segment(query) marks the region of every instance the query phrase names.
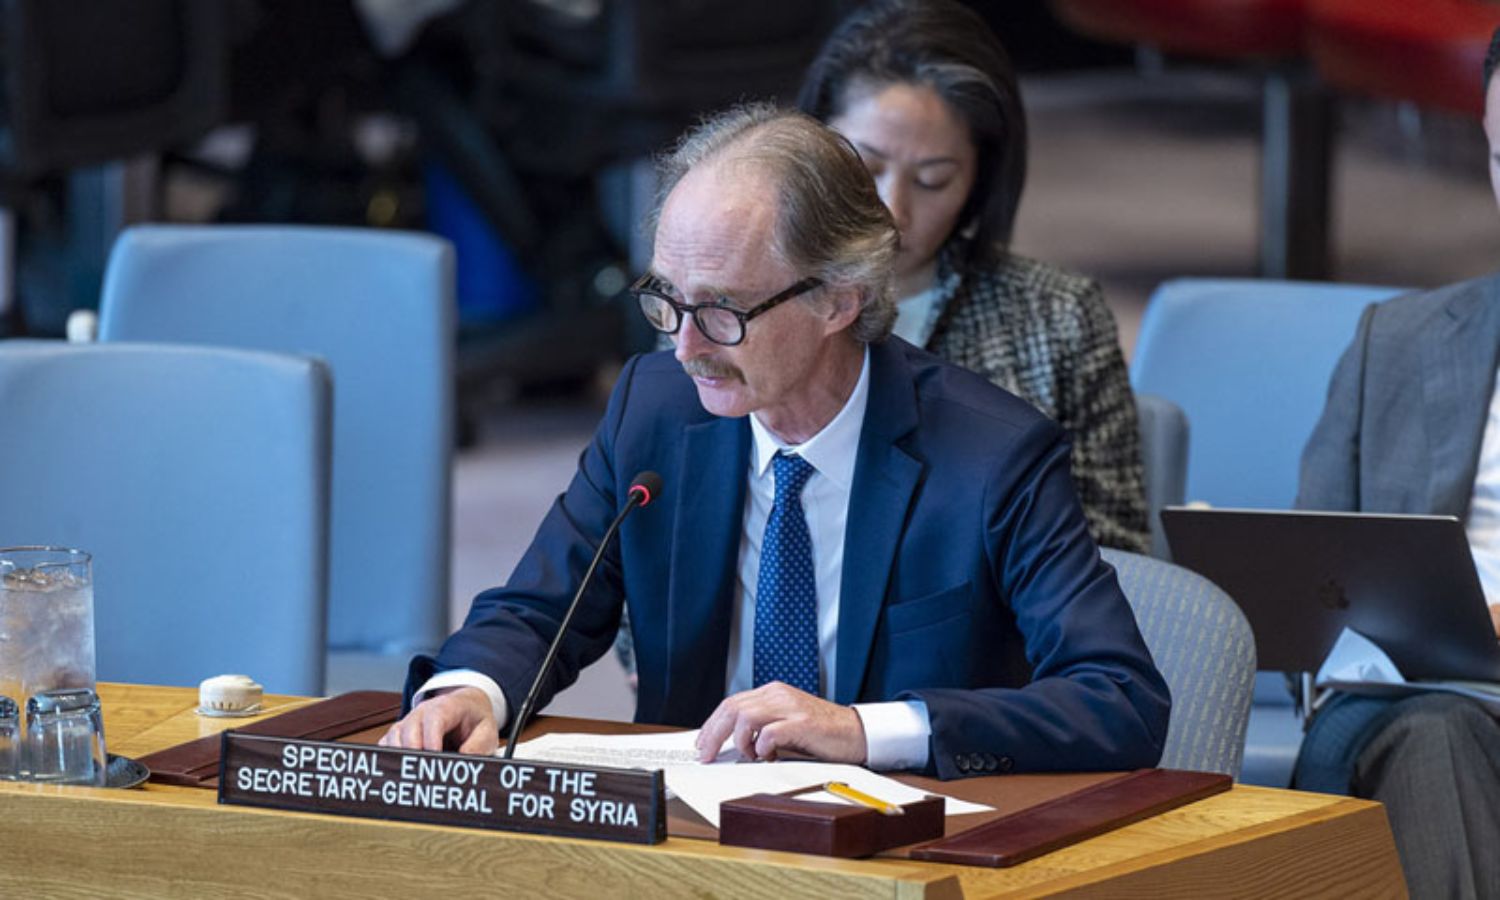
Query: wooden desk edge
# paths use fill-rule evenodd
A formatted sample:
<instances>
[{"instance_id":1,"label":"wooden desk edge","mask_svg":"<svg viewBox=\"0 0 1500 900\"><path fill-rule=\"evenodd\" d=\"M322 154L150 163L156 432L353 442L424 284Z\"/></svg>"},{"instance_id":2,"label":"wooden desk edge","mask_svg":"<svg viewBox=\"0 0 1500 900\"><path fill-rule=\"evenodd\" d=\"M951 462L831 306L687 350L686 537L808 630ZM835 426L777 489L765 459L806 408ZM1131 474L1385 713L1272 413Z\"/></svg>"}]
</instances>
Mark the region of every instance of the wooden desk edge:
<instances>
[{"instance_id":1,"label":"wooden desk edge","mask_svg":"<svg viewBox=\"0 0 1500 900\"><path fill-rule=\"evenodd\" d=\"M240 835L255 834L264 854L291 841L305 840L311 827L326 840L346 840L361 847L429 847L437 836L460 856L522 859L539 871L553 871L580 864L595 866L623 862L637 876L666 879L688 891L733 884L746 890L781 883L783 891L906 898L1008 897L1068 895L1126 897L1188 897L1222 893L1227 883L1246 896L1350 892L1363 896L1403 896L1399 866L1381 806L1366 801L1330 797L1328 804L1271 822L1247 826L1134 858L1036 881L1019 870L988 870L915 863L898 859L848 860L722 847L712 842L677 837L655 846L567 841L541 836L319 814L218 806L212 792L185 787L121 792L22 784L0 788L25 798L20 804L28 819L130 821L129 807L158 806L157 837L163 839L231 830ZM1327 853L1308 853L1308 844L1327 846Z\"/></svg>"},{"instance_id":2,"label":"wooden desk edge","mask_svg":"<svg viewBox=\"0 0 1500 900\"><path fill-rule=\"evenodd\" d=\"M1356 896L1406 898L1405 882L1383 806L1377 802L1329 795L1331 803L1278 820L1249 826L1050 881L1039 890L1034 887L991 894L966 893L966 897L1106 896L1112 898L1190 898L1223 893L1226 885L1234 885L1229 895L1248 897ZM1326 853L1308 853L1308 844L1329 844ZM1236 784L1236 790L1273 790Z\"/></svg>"},{"instance_id":3,"label":"wooden desk edge","mask_svg":"<svg viewBox=\"0 0 1500 900\"><path fill-rule=\"evenodd\" d=\"M0 798L9 795L11 820L28 823L24 833L0 849L0 896L60 887L59 874L23 865L65 834L87 832L86 844L140 845L143 851L95 861L109 872L78 873L77 889L108 882L122 896L155 896L162 886L155 880L149 889L131 883L156 877L164 864L174 867L174 889L163 896L217 896L239 880L249 861L254 861L256 882L267 894L308 892L307 871L327 867L326 848L332 845L348 848L342 869L347 884L312 894L355 897L371 894L433 893L433 882L451 881L455 892L480 882L496 866L505 867L520 883L547 884L551 896L596 898L613 883L600 875L612 866L631 883L654 884L644 895L756 895L923 898L945 900L963 896L955 873L905 860L850 860L734 848L689 838L671 838L659 845L626 844L385 820L218 805L212 792L191 788L122 791L28 784L0 784ZM421 867L390 865L404 854L416 854L440 866L439 856L463 863L438 875ZM150 808L151 829L130 829L142 808ZM233 850L215 844L214 835L234 834ZM274 857L277 867L259 868Z\"/></svg>"}]
</instances>

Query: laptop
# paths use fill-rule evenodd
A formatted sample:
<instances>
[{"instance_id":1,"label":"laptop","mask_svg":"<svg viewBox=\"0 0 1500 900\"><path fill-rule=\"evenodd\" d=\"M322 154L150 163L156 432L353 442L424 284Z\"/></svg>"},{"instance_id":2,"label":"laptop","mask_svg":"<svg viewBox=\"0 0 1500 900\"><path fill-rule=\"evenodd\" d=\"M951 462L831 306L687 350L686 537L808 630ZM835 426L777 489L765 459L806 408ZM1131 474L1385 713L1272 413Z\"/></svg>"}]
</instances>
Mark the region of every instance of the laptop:
<instances>
[{"instance_id":1,"label":"laptop","mask_svg":"<svg viewBox=\"0 0 1500 900\"><path fill-rule=\"evenodd\" d=\"M1462 524L1455 517L1380 514L1167 507L1160 513L1174 562L1208 577L1236 601L1248 619L1256 639L1260 669L1316 672L1345 626L1365 635L1385 652L1407 679L1500 681L1500 650Z\"/></svg>"}]
</instances>

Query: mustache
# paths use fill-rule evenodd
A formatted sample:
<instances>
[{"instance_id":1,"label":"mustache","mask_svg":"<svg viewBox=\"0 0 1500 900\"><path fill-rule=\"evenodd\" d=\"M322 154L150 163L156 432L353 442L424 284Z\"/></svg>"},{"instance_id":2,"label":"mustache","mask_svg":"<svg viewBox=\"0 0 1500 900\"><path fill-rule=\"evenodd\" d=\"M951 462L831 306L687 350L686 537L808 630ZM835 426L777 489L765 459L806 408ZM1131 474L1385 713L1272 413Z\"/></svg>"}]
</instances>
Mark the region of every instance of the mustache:
<instances>
[{"instance_id":1,"label":"mustache","mask_svg":"<svg viewBox=\"0 0 1500 900\"><path fill-rule=\"evenodd\" d=\"M709 357L698 357L682 362L683 369L689 376L708 378L728 378L741 379L741 373L736 367L726 362Z\"/></svg>"}]
</instances>

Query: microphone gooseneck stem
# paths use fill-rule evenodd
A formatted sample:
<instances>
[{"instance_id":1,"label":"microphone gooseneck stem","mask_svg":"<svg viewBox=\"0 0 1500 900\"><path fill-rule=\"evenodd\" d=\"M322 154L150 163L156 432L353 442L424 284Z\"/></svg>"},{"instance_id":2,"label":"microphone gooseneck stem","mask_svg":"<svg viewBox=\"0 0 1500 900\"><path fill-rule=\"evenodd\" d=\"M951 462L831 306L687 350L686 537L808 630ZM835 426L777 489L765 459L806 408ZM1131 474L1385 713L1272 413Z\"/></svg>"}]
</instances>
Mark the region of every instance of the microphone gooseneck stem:
<instances>
[{"instance_id":1,"label":"microphone gooseneck stem","mask_svg":"<svg viewBox=\"0 0 1500 900\"><path fill-rule=\"evenodd\" d=\"M627 503L608 528L573 598L568 607L533 683L523 703L513 718L503 756L507 760L512 758L521 732L530 716L541 688L553 665L563 639L569 631L571 621L585 591L591 583L594 574L609 544L626 516L650 497L632 486Z\"/></svg>"}]
</instances>

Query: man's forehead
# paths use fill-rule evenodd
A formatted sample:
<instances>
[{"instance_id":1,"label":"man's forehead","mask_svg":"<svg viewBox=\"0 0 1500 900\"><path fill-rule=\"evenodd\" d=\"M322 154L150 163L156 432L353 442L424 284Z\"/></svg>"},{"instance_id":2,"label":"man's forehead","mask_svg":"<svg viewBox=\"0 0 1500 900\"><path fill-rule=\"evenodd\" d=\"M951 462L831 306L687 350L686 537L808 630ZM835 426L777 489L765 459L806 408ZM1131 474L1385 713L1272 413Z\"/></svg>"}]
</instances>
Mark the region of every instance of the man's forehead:
<instances>
[{"instance_id":1,"label":"man's forehead","mask_svg":"<svg viewBox=\"0 0 1500 900\"><path fill-rule=\"evenodd\" d=\"M765 179L712 163L707 168L691 170L672 190L663 205L654 241L653 270L672 278L677 271L707 271L730 269L748 263L762 266L771 255L777 195Z\"/></svg>"},{"instance_id":2,"label":"man's forehead","mask_svg":"<svg viewBox=\"0 0 1500 900\"><path fill-rule=\"evenodd\" d=\"M747 225L774 214L777 194L773 178L760 166L738 158L725 160L712 160L702 163L685 173L664 201L658 227L659 232L672 219L686 221L673 223L699 227L715 219L744 220Z\"/></svg>"}]
</instances>

